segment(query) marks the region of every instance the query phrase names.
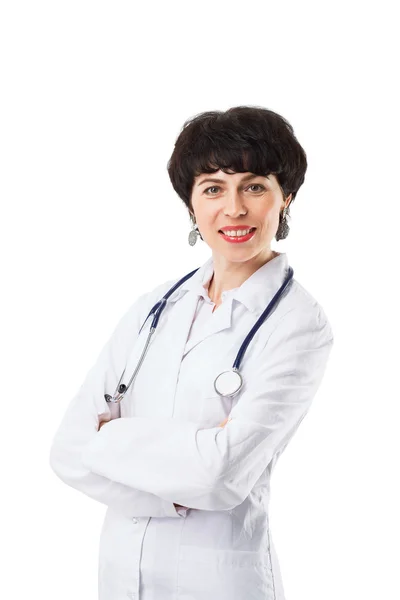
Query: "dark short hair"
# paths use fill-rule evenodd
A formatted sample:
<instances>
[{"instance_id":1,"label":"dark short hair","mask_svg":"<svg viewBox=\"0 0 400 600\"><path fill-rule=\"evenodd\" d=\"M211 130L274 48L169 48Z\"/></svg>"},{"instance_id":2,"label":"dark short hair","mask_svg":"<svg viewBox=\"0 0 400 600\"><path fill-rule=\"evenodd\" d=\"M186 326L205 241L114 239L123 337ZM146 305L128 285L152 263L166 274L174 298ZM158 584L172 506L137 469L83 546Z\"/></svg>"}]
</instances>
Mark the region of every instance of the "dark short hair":
<instances>
[{"instance_id":1,"label":"dark short hair","mask_svg":"<svg viewBox=\"0 0 400 600\"><path fill-rule=\"evenodd\" d=\"M167 169L173 187L191 214L193 211L191 200L194 178L203 173L214 173L220 169L226 172L250 172L262 176L275 175L285 197L292 193L292 203L300 187L304 182L307 165L306 153L296 138L292 125L283 117L272 110L255 106L237 106L224 111L209 111L198 114L186 120L176 140L173 152L167 164Z\"/></svg>"}]
</instances>

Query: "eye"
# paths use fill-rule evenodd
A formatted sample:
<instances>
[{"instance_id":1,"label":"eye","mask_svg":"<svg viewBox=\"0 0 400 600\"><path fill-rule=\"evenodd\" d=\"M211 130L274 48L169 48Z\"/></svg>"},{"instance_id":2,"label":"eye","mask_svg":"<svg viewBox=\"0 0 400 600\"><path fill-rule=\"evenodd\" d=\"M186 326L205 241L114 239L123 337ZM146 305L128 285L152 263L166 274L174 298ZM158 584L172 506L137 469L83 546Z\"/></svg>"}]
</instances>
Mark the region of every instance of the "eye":
<instances>
[{"instance_id":1,"label":"eye","mask_svg":"<svg viewBox=\"0 0 400 600\"><path fill-rule=\"evenodd\" d=\"M261 188L265 189L263 185L259 184L253 184L249 186L249 188L251 187L255 187L253 186L257 187L257 186Z\"/></svg>"},{"instance_id":2,"label":"eye","mask_svg":"<svg viewBox=\"0 0 400 600\"><path fill-rule=\"evenodd\" d=\"M208 193L208 190L215 188L219 189L219 186L212 186L210 187L205 189L204 192L204 193ZM213 193L212 195L214 195Z\"/></svg>"},{"instance_id":3,"label":"eye","mask_svg":"<svg viewBox=\"0 0 400 600\"><path fill-rule=\"evenodd\" d=\"M207 188L206 188L203 193L209 193L208 191L212 189L220 189L220 186L211 186ZM252 187L256 187L258 186L260 188L265 189L265 187L263 185L259 184L251 184L247 189L251 188ZM212 194L210 195L214 195L216 194Z\"/></svg>"}]
</instances>

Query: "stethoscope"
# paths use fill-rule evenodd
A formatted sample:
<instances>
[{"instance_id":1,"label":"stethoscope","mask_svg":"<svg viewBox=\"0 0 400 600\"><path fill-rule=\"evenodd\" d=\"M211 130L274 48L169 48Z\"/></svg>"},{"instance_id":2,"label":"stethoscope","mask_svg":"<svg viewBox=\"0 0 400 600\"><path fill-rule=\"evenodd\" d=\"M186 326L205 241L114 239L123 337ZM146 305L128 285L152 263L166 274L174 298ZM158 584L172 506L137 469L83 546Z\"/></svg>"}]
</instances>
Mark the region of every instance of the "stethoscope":
<instances>
[{"instance_id":1,"label":"stethoscope","mask_svg":"<svg viewBox=\"0 0 400 600\"><path fill-rule=\"evenodd\" d=\"M284 282L261 315L246 337L241 346L231 369L222 372L214 379L214 386L216 393L222 397L233 397L240 391L243 385L243 378L239 370L240 365L246 350L250 342L259 328L269 315L284 293L294 274L293 269L289 266L287 275ZM127 385L121 383L126 369L124 369L119 380L113 395L105 394L105 400L109 403L120 403L128 391L138 372L142 364L148 348L151 338L157 327L161 315L172 293L199 269L195 269L177 282L150 311L139 331L139 335L142 330L149 317L154 313L154 317L149 332L147 340L138 363Z\"/></svg>"}]
</instances>

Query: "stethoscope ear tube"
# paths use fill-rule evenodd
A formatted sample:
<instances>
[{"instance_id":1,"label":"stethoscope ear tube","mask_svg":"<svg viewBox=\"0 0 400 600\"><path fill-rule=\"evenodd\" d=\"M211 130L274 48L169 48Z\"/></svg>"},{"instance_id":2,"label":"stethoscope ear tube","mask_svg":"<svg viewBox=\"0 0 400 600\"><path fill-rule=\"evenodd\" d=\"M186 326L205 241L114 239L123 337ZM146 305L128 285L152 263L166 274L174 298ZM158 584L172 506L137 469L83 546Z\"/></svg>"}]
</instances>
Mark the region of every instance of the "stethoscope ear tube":
<instances>
[{"instance_id":1,"label":"stethoscope ear tube","mask_svg":"<svg viewBox=\"0 0 400 600\"><path fill-rule=\"evenodd\" d=\"M107 403L111 404L119 404L129 389L137 374L140 368L148 349L151 337L155 331L156 327L155 326L158 322L159 317L166 304L166 300L160 303L150 328L146 343L138 363L127 385L121 383L123 377L125 372L126 366L122 373L113 395L105 394L104 396Z\"/></svg>"},{"instance_id":2,"label":"stethoscope ear tube","mask_svg":"<svg viewBox=\"0 0 400 600\"><path fill-rule=\"evenodd\" d=\"M126 369L126 366L123 370L114 392L114 395L112 396L109 394L105 394L104 397L106 401L106 402L111 404L119 402L118 398L120 393L125 393L126 389L125 385L121 383L123 377Z\"/></svg>"}]
</instances>

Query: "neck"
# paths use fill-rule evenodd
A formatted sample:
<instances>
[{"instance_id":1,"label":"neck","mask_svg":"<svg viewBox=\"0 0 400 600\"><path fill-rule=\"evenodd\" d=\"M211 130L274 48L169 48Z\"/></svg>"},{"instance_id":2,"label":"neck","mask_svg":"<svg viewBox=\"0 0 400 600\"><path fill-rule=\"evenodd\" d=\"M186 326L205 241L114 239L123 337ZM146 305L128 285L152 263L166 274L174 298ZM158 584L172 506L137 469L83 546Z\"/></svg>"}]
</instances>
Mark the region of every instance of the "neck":
<instances>
[{"instance_id":1,"label":"neck","mask_svg":"<svg viewBox=\"0 0 400 600\"><path fill-rule=\"evenodd\" d=\"M262 266L280 254L278 252L268 249L265 253L257 256L248 261L242 262L230 262L225 260L224 257L214 257L214 272L208 287L208 295L213 302L219 304L223 292L240 286L255 272Z\"/></svg>"}]
</instances>

